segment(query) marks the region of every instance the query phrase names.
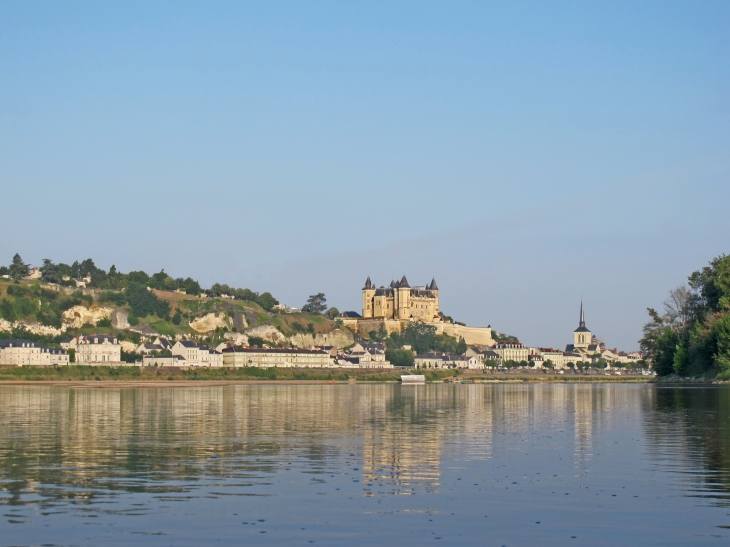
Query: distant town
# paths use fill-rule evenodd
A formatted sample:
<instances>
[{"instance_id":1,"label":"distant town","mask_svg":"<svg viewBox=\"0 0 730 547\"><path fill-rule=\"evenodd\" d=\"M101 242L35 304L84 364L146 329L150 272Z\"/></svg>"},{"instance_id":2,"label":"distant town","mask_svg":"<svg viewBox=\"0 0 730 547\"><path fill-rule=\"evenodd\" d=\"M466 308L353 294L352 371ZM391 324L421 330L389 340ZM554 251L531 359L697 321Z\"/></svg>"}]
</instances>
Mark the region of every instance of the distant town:
<instances>
[{"instance_id":1,"label":"distant town","mask_svg":"<svg viewBox=\"0 0 730 547\"><path fill-rule=\"evenodd\" d=\"M467 326L442 313L439 300L440 290L435 280L412 287L405 276L378 288L368 276L361 290L361 311L341 311L327 306L324 293L312 295L301 309L289 307L277 301L272 295L216 284L204 291L193 279L174 279L162 271L151 276L143 272L120 273L113 265L109 271L97 268L91 259L70 265L45 260L41 267L28 266L17 253L9 267L0 267L0 366L134 366L149 367L377 369L410 368L417 370L505 370L562 371L649 369L642 353L609 349L587 326L582 301L577 309L578 327L571 333L567 331L565 349L526 346L517 337L500 333L487 326Z\"/></svg>"}]
</instances>

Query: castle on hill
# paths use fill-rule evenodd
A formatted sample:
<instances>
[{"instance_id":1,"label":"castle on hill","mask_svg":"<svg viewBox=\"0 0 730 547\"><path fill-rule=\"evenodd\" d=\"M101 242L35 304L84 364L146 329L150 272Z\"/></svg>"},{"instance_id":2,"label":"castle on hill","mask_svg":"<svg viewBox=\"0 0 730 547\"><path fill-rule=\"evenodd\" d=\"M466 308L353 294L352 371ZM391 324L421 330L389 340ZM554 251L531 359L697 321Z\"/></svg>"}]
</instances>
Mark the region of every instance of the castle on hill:
<instances>
[{"instance_id":1,"label":"castle on hill","mask_svg":"<svg viewBox=\"0 0 730 547\"><path fill-rule=\"evenodd\" d=\"M439 290L434 278L428 285L410 287L405 275L398 281L392 281L387 288L382 286L377 289L368 276L362 291L362 317L366 319L379 318L430 322L439 320L440 316L439 299Z\"/></svg>"},{"instance_id":2,"label":"castle on hill","mask_svg":"<svg viewBox=\"0 0 730 547\"><path fill-rule=\"evenodd\" d=\"M392 281L388 287L377 287L368 277L362 289L362 315L355 312L343 312L341 319L343 325L358 333L366 335L373 331L383 330L389 333L400 332L407 327L410 322L418 321L435 327L436 334L445 334L457 338L464 338L467 344L494 346L491 327L471 327L455 323L442 315L439 302L439 289L434 278L427 285L410 287L405 275L398 281Z\"/></svg>"}]
</instances>

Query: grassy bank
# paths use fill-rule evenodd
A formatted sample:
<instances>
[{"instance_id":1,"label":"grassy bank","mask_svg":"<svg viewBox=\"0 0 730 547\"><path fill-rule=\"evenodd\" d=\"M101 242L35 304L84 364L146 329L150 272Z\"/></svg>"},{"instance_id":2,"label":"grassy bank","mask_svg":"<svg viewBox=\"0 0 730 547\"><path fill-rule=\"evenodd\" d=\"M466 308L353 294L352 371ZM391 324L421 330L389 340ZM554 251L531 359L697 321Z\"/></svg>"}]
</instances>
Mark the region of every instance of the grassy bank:
<instances>
[{"instance_id":1,"label":"grassy bank","mask_svg":"<svg viewBox=\"0 0 730 547\"><path fill-rule=\"evenodd\" d=\"M181 369L170 367L128 367L76 366L72 365L61 367L0 367L0 381L114 381L139 381L143 382L166 381L247 381L255 380L270 381L322 380L347 381L351 378L362 381L397 381L401 373L392 372L344 371L337 369L297 369L285 368L275 369L241 368L236 369L224 368L211 369L207 368Z\"/></svg>"},{"instance_id":2,"label":"grassy bank","mask_svg":"<svg viewBox=\"0 0 730 547\"><path fill-rule=\"evenodd\" d=\"M184 369L169 367L128 367L80 366L72 365L64 367L0 367L0 382L53 382L78 381L91 382L95 381L112 382L187 382L206 381L225 382L248 381L283 381L287 382L306 381L398 382L403 371L321 369L301 369L283 368L275 369L241 368L236 369L224 368L211 369L207 368ZM425 375L427 382L482 383L506 382L533 383L555 382L560 383L594 383L647 382L651 378L638 376L560 375L537 375L461 373L457 374L453 371L426 371Z\"/></svg>"}]
</instances>

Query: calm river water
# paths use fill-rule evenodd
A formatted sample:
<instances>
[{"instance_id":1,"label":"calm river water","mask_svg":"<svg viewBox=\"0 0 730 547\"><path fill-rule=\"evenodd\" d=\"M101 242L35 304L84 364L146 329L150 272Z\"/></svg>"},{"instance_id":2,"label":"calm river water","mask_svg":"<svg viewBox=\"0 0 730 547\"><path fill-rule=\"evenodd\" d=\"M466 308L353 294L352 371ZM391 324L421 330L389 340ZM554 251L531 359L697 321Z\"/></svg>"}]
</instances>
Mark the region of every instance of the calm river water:
<instances>
[{"instance_id":1,"label":"calm river water","mask_svg":"<svg viewBox=\"0 0 730 547\"><path fill-rule=\"evenodd\" d=\"M730 545L730 389L723 387L674 388L643 385L304 385L161 388L84 388L0 386L0 545L415 545Z\"/></svg>"}]
</instances>

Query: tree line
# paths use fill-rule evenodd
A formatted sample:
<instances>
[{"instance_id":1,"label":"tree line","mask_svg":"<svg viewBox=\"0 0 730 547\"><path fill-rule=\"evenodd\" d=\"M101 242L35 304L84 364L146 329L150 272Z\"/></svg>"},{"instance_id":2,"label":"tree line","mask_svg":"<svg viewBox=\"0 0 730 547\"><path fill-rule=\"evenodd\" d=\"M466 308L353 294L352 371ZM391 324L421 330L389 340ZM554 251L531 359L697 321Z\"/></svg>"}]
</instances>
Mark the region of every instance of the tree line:
<instances>
[{"instance_id":1,"label":"tree line","mask_svg":"<svg viewBox=\"0 0 730 547\"><path fill-rule=\"evenodd\" d=\"M691 274L686 283L670 291L662 313L648 307L650 319L643 328L644 335L640 342L658 375L705 376L717 376L722 379L730 379L730 256L723 255L712 260L709 265Z\"/></svg>"}]
</instances>

